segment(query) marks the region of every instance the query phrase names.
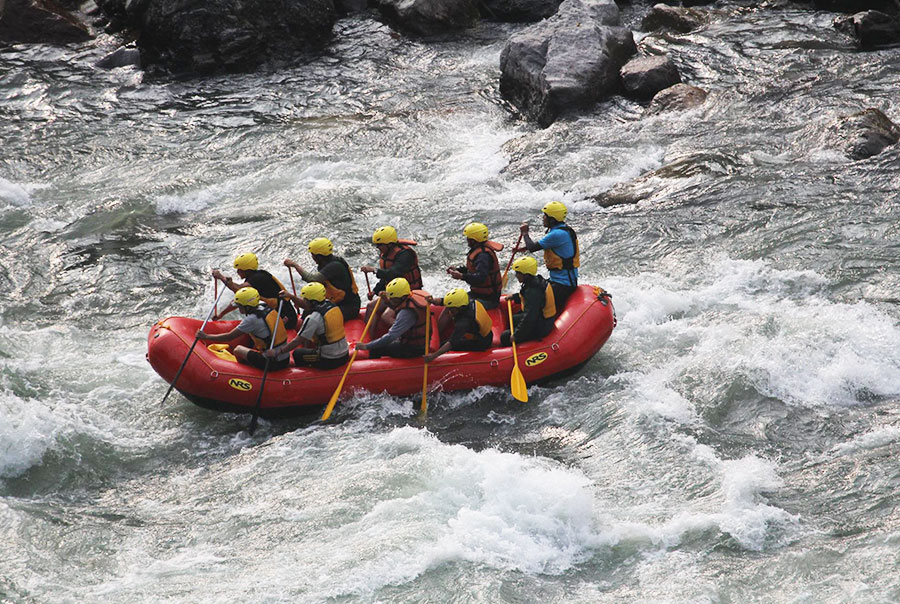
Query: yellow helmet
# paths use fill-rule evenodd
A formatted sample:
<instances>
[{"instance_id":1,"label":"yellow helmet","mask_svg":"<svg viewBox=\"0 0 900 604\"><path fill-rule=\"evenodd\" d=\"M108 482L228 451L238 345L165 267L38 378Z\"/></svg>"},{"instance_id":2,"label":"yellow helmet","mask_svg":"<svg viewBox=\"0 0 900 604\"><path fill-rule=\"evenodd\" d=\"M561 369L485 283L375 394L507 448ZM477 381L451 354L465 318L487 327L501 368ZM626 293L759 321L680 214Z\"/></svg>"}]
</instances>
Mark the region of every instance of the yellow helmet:
<instances>
[{"instance_id":1,"label":"yellow helmet","mask_svg":"<svg viewBox=\"0 0 900 604\"><path fill-rule=\"evenodd\" d=\"M537 275L537 260L533 257L529 256L525 256L518 259L513 263L512 267L514 271L519 273L533 275Z\"/></svg>"},{"instance_id":2,"label":"yellow helmet","mask_svg":"<svg viewBox=\"0 0 900 604\"><path fill-rule=\"evenodd\" d=\"M458 308L467 306L469 303L469 297L467 292L461 288L457 288L447 293L443 299L444 306L448 308Z\"/></svg>"},{"instance_id":3,"label":"yellow helmet","mask_svg":"<svg viewBox=\"0 0 900 604\"><path fill-rule=\"evenodd\" d=\"M394 227L388 226L382 226L375 231L372 237L373 244L385 244L396 243L398 240L398 236Z\"/></svg>"},{"instance_id":4,"label":"yellow helmet","mask_svg":"<svg viewBox=\"0 0 900 604\"><path fill-rule=\"evenodd\" d=\"M233 265L235 269L242 270L258 270L258 257L253 253L244 253L235 258Z\"/></svg>"},{"instance_id":5,"label":"yellow helmet","mask_svg":"<svg viewBox=\"0 0 900 604\"><path fill-rule=\"evenodd\" d=\"M326 297L326 288L321 282L310 282L301 289L300 294L303 299L320 302L324 301Z\"/></svg>"},{"instance_id":6,"label":"yellow helmet","mask_svg":"<svg viewBox=\"0 0 900 604\"><path fill-rule=\"evenodd\" d=\"M483 242L487 240L489 236L489 230L487 226L481 223L474 222L469 224L465 227L463 232L467 239L472 239L477 242Z\"/></svg>"},{"instance_id":7,"label":"yellow helmet","mask_svg":"<svg viewBox=\"0 0 900 604\"><path fill-rule=\"evenodd\" d=\"M400 277L394 279L387 284L385 291L389 298L395 299L410 295L411 291L409 283L405 278Z\"/></svg>"},{"instance_id":8,"label":"yellow helmet","mask_svg":"<svg viewBox=\"0 0 900 604\"><path fill-rule=\"evenodd\" d=\"M333 246L331 241L323 236L312 240L308 245L308 249L311 254L326 256L331 255L333 251Z\"/></svg>"},{"instance_id":9,"label":"yellow helmet","mask_svg":"<svg viewBox=\"0 0 900 604\"><path fill-rule=\"evenodd\" d=\"M241 306L255 307L259 304L260 298L258 290L252 287L243 287L236 292L234 298L235 303Z\"/></svg>"},{"instance_id":10,"label":"yellow helmet","mask_svg":"<svg viewBox=\"0 0 900 604\"><path fill-rule=\"evenodd\" d=\"M551 201L544 205L542 209L543 213L560 222L564 222L567 215L567 209L565 205L558 201Z\"/></svg>"}]
</instances>

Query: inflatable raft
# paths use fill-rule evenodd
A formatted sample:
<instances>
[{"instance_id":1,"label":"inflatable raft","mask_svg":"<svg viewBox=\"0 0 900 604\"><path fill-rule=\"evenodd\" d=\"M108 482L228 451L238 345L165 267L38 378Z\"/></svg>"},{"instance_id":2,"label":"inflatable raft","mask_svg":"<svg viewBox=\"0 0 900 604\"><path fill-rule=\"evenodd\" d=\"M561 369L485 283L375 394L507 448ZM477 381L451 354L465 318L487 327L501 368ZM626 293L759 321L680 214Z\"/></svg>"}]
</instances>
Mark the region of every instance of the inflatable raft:
<instances>
[{"instance_id":1,"label":"inflatable raft","mask_svg":"<svg viewBox=\"0 0 900 604\"><path fill-rule=\"evenodd\" d=\"M611 334L616 322L614 310L609 294L597 287L581 285L570 297L565 308L556 320L554 330L543 339L517 345L519 367L528 385L576 372L602 347ZM252 413L258 397L263 371L221 357L202 340L194 348L174 388L198 406L220 411ZM269 373L264 386L259 415L266 418L285 417L311 412L311 407L327 404L347 367L330 370L291 367ZM509 386L513 363L512 347L495 347L483 352L448 352L431 363L428 370L428 391L453 391L469 389L484 385ZM408 396L421 393L424 359L369 359L367 351L359 351L344 384L342 397L355 391L386 392L395 396ZM170 385L189 350L203 321L194 318L170 317L157 322L149 332L147 359L156 372ZM508 323L504 305L490 312L494 323L495 346ZM345 330L352 347L363 331L364 324L361 318L346 322ZM238 321L219 321L206 324L207 333L223 333L232 330ZM433 327L442 307L433 307ZM438 348L438 338L433 337L430 350Z\"/></svg>"}]
</instances>

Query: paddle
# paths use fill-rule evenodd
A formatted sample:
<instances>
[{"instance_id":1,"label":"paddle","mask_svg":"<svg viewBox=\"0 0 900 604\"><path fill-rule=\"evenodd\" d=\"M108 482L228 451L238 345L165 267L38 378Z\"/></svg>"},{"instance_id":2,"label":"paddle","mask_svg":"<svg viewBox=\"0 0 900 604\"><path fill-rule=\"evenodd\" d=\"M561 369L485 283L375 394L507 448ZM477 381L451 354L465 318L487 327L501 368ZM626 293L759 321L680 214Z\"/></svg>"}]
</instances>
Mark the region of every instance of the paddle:
<instances>
[{"instance_id":1,"label":"paddle","mask_svg":"<svg viewBox=\"0 0 900 604\"><path fill-rule=\"evenodd\" d=\"M288 266L289 271L290 283L291 281L293 295L296 297L297 295L295 284L293 276L293 271L291 266Z\"/></svg>"},{"instance_id":2,"label":"paddle","mask_svg":"<svg viewBox=\"0 0 900 604\"><path fill-rule=\"evenodd\" d=\"M265 366L259 391L255 405L251 422L247 430L252 437L257 426L259 412L264 388L269 370L271 359L265 356ZM273 348L277 330L278 321L281 320L281 311L284 300L279 297L275 326L272 330L272 336L268 350Z\"/></svg>"},{"instance_id":3,"label":"paddle","mask_svg":"<svg viewBox=\"0 0 900 604\"><path fill-rule=\"evenodd\" d=\"M502 276L501 283L501 290L507 286L508 280L508 273L518 250L524 234L520 232L520 234L506 268Z\"/></svg>"},{"instance_id":4,"label":"paddle","mask_svg":"<svg viewBox=\"0 0 900 604\"><path fill-rule=\"evenodd\" d=\"M164 404L167 398L175 386L177 381L181 374L195 346L200 337L196 336L186 356L178 370L169 388L161 401L160 405ZM216 299L205 320L198 331L202 331L203 330L217 308L220 297L228 288L223 288L216 298Z\"/></svg>"},{"instance_id":5,"label":"paddle","mask_svg":"<svg viewBox=\"0 0 900 604\"><path fill-rule=\"evenodd\" d=\"M323 421L327 420L330 416L343 387L345 380L352 365L356 357L358 350L354 347L354 351L348 363L344 373L336 389L328 403L321 419ZM377 315L377 310L381 301L380 295L377 300L370 316L358 341L361 342L364 340L373 319Z\"/></svg>"},{"instance_id":6,"label":"paddle","mask_svg":"<svg viewBox=\"0 0 900 604\"><path fill-rule=\"evenodd\" d=\"M422 398L419 417L424 418L427 413L427 386L428 364L427 360L424 364L423 382L422 393ZM425 355L429 355L430 333L431 320L430 315L430 303L427 303L426 308L425 341Z\"/></svg>"},{"instance_id":7,"label":"paddle","mask_svg":"<svg viewBox=\"0 0 900 604\"><path fill-rule=\"evenodd\" d=\"M371 297L372 291L372 289L369 280L369 274L368 272L364 272L366 282L367 286L368 293Z\"/></svg>"},{"instance_id":8,"label":"paddle","mask_svg":"<svg viewBox=\"0 0 900 604\"><path fill-rule=\"evenodd\" d=\"M527 386L518 364L516 346L514 336L514 331L512 309L512 302L507 298L510 333L510 337L512 346L514 362L514 367L511 376L511 392L514 398L522 402L528 402Z\"/></svg>"}]
</instances>

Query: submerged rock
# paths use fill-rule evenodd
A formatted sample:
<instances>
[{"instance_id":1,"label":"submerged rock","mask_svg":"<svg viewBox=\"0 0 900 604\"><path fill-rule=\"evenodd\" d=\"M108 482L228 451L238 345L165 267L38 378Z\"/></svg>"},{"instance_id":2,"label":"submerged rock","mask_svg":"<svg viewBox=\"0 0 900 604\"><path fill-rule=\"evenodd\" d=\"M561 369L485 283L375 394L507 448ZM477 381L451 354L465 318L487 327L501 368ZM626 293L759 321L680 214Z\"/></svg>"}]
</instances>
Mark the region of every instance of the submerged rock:
<instances>
[{"instance_id":1,"label":"submerged rock","mask_svg":"<svg viewBox=\"0 0 900 604\"><path fill-rule=\"evenodd\" d=\"M62 45L87 41L92 38L90 30L77 17L58 4L50 0L6 0L5 4L0 0L0 44L38 43Z\"/></svg>"},{"instance_id":2,"label":"submerged rock","mask_svg":"<svg viewBox=\"0 0 900 604\"><path fill-rule=\"evenodd\" d=\"M330 38L336 14L333 0L183 0L97 0L99 6L112 20L137 31L142 63L175 72L200 73L231 72L249 70L271 59L287 58L322 47Z\"/></svg>"},{"instance_id":3,"label":"submerged rock","mask_svg":"<svg viewBox=\"0 0 900 604\"><path fill-rule=\"evenodd\" d=\"M618 26L620 13L613 0L565 0L555 15L510 37L500 56L501 77L500 93L529 118L546 127L561 115L592 107L595 103L620 91L619 70L637 50L631 31Z\"/></svg>"},{"instance_id":4,"label":"submerged rock","mask_svg":"<svg viewBox=\"0 0 900 604\"><path fill-rule=\"evenodd\" d=\"M672 60L667 56L635 57L624 65L620 71L623 85L627 96L640 100L653 98L657 93L682 81L677 68Z\"/></svg>"},{"instance_id":5,"label":"submerged rock","mask_svg":"<svg viewBox=\"0 0 900 604\"><path fill-rule=\"evenodd\" d=\"M837 19L834 24L837 29L856 38L859 45L862 49L871 49L894 45L900 43L900 18L873 10L869 10L845 18Z\"/></svg>"},{"instance_id":6,"label":"submerged rock","mask_svg":"<svg viewBox=\"0 0 900 604\"><path fill-rule=\"evenodd\" d=\"M435 35L445 33L449 30L459 30L473 26L478 20L478 11L474 0L373 0L380 11L390 20L398 24L401 29L420 35Z\"/></svg>"},{"instance_id":7,"label":"submerged rock","mask_svg":"<svg viewBox=\"0 0 900 604\"><path fill-rule=\"evenodd\" d=\"M839 149L849 157L856 160L865 159L880 153L887 147L896 144L900 141L900 128L878 109L870 108L863 111L847 116L839 118L827 126L822 136L824 146Z\"/></svg>"},{"instance_id":8,"label":"submerged rock","mask_svg":"<svg viewBox=\"0 0 900 604\"><path fill-rule=\"evenodd\" d=\"M709 21L703 12L694 9L657 4L653 6L644 18L641 26L643 31L649 32L663 30L668 30L682 33L686 33L698 29Z\"/></svg>"},{"instance_id":9,"label":"submerged rock","mask_svg":"<svg viewBox=\"0 0 900 604\"><path fill-rule=\"evenodd\" d=\"M651 115L669 111L686 110L702 105L706 100L708 94L704 89L689 85L680 83L674 85L659 92L654 96L646 112L647 115Z\"/></svg>"},{"instance_id":10,"label":"submerged rock","mask_svg":"<svg viewBox=\"0 0 900 604\"><path fill-rule=\"evenodd\" d=\"M130 45L123 46L112 52L96 62L96 66L103 69L111 69L128 66L141 67L140 53L136 46Z\"/></svg>"}]
</instances>

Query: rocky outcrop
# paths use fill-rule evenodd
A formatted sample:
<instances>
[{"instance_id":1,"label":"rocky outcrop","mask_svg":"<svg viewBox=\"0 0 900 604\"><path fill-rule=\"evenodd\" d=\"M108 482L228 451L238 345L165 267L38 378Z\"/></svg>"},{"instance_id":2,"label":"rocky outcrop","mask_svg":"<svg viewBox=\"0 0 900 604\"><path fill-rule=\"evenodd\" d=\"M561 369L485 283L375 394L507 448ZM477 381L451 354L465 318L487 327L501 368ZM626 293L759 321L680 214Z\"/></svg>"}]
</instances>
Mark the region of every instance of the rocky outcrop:
<instances>
[{"instance_id":1,"label":"rocky outcrop","mask_svg":"<svg viewBox=\"0 0 900 604\"><path fill-rule=\"evenodd\" d=\"M657 93L653 98L646 112L647 116L669 111L686 110L702 105L706 100L708 94L704 89L689 85L680 83L663 90Z\"/></svg>"},{"instance_id":2,"label":"rocky outcrop","mask_svg":"<svg viewBox=\"0 0 900 604\"><path fill-rule=\"evenodd\" d=\"M898 9L897 3L893 0L813 0L813 4L817 9L841 12L854 13L867 10L876 10L884 12L896 12Z\"/></svg>"},{"instance_id":3,"label":"rocky outcrop","mask_svg":"<svg viewBox=\"0 0 900 604\"><path fill-rule=\"evenodd\" d=\"M463 29L473 26L478 20L478 11L474 0L374 0L379 10L391 21L397 24L400 29L411 33L425 36L442 34L450 31Z\"/></svg>"},{"instance_id":4,"label":"rocky outcrop","mask_svg":"<svg viewBox=\"0 0 900 604\"><path fill-rule=\"evenodd\" d=\"M140 69L141 65L140 54L139 50L133 45L127 45L121 47L102 58L95 63L96 66L103 69L111 69L129 66Z\"/></svg>"},{"instance_id":5,"label":"rocky outcrop","mask_svg":"<svg viewBox=\"0 0 900 604\"><path fill-rule=\"evenodd\" d=\"M871 10L855 14L850 17L835 20L835 28L855 38L860 48L868 50L900 44L900 18L877 11Z\"/></svg>"},{"instance_id":6,"label":"rocky outcrop","mask_svg":"<svg viewBox=\"0 0 900 604\"><path fill-rule=\"evenodd\" d=\"M619 70L637 50L631 31L618 26L619 12L613 0L564 0L556 14L513 35L508 41L500 56L501 77L500 93L526 116L545 128L561 115L592 107L595 103L620 91Z\"/></svg>"},{"instance_id":7,"label":"rocky outcrop","mask_svg":"<svg viewBox=\"0 0 900 604\"><path fill-rule=\"evenodd\" d=\"M650 100L659 92L681 82L681 78L677 68L672 60L667 56L634 57L619 70L626 96L640 100Z\"/></svg>"},{"instance_id":8,"label":"rocky outcrop","mask_svg":"<svg viewBox=\"0 0 900 604\"><path fill-rule=\"evenodd\" d=\"M556 13L562 0L480 0L479 7L482 16L489 20L505 22L535 22L551 16Z\"/></svg>"},{"instance_id":9,"label":"rocky outcrop","mask_svg":"<svg viewBox=\"0 0 900 604\"><path fill-rule=\"evenodd\" d=\"M329 40L336 13L332 0L178 0L97 0L100 7L114 20L137 31L142 63L146 66L160 68L173 72L199 74L250 70L269 60L287 58L322 47Z\"/></svg>"},{"instance_id":10,"label":"rocky outcrop","mask_svg":"<svg viewBox=\"0 0 900 604\"><path fill-rule=\"evenodd\" d=\"M694 9L657 4L653 6L644 18L641 27L643 31L648 32L667 30L682 33L686 33L698 29L709 21L703 12Z\"/></svg>"},{"instance_id":11,"label":"rocky outcrop","mask_svg":"<svg viewBox=\"0 0 900 604\"><path fill-rule=\"evenodd\" d=\"M836 120L827 126L821 136L821 142L822 146L839 150L852 159L858 160L865 159L880 153L887 147L896 144L900 141L900 128L878 109L871 108Z\"/></svg>"},{"instance_id":12,"label":"rocky outcrop","mask_svg":"<svg viewBox=\"0 0 900 604\"><path fill-rule=\"evenodd\" d=\"M0 44L39 43L61 45L86 41L92 38L90 31L77 17L58 4L50 0L8 0L0 5Z\"/></svg>"}]
</instances>

